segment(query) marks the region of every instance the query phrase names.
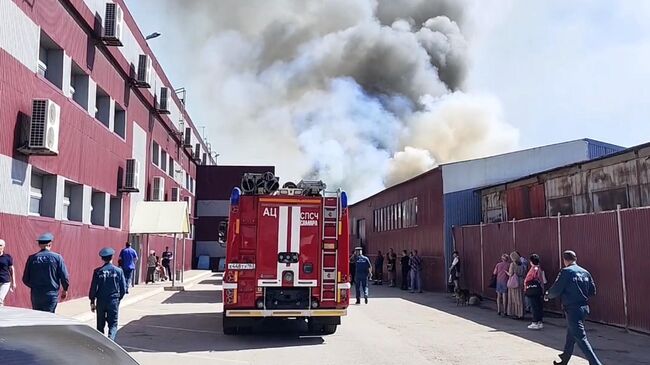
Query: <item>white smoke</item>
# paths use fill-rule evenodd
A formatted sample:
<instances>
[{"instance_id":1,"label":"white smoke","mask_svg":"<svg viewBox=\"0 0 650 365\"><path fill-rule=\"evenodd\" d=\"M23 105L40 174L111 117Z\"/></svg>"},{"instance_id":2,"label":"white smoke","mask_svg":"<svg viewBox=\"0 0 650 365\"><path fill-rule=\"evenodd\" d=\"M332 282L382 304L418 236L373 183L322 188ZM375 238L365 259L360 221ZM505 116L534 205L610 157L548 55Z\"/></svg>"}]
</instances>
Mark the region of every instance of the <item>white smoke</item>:
<instances>
[{"instance_id":1,"label":"white smoke","mask_svg":"<svg viewBox=\"0 0 650 365\"><path fill-rule=\"evenodd\" d=\"M186 33L177 54L187 54L188 69L184 75L193 96L204 108L198 119L210 121L211 140L222 156L222 162L275 164L282 179L320 178L331 187L343 187L356 200L425 171L439 163L482 156L512 149L517 141L517 131L503 122L498 102L488 97L471 96L461 92L466 66L467 43L460 30L462 5L460 1L406 0L337 0L320 2L293 0L239 0L181 2L165 0L169 19L192 31Z\"/></svg>"}]
</instances>

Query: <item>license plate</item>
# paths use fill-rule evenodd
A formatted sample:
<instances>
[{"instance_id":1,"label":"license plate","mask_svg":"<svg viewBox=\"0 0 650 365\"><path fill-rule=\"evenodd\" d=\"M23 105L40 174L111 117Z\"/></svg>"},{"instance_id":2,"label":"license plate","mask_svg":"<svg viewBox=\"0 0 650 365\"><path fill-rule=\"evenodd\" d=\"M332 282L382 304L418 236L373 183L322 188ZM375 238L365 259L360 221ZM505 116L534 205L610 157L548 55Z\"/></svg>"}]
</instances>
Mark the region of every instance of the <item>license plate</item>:
<instances>
[{"instance_id":1,"label":"license plate","mask_svg":"<svg viewBox=\"0 0 650 365\"><path fill-rule=\"evenodd\" d=\"M229 263L228 265L228 269L233 270L254 270L255 268L255 264L251 263Z\"/></svg>"}]
</instances>

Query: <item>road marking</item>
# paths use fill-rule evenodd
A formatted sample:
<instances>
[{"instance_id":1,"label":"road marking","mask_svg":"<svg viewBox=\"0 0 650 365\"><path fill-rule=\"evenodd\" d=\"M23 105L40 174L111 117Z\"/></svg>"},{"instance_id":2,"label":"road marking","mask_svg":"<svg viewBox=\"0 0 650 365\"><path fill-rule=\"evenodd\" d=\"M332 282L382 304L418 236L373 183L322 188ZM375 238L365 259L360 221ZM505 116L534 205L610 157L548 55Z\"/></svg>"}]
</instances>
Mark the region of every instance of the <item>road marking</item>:
<instances>
[{"instance_id":1,"label":"road marking","mask_svg":"<svg viewBox=\"0 0 650 365\"><path fill-rule=\"evenodd\" d=\"M169 353L170 355L175 356L180 356L194 358L206 359L216 361L221 361L234 363L241 364L252 364L247 361L236 360L224 358L216 357L205 356L195 355L184 353L186 354L180 353ZM156 353L160 354L161 352L149 349L135 347L123 345L122 348L126 349L138 351L148 353Z\"/></svg>"}]
</instances>

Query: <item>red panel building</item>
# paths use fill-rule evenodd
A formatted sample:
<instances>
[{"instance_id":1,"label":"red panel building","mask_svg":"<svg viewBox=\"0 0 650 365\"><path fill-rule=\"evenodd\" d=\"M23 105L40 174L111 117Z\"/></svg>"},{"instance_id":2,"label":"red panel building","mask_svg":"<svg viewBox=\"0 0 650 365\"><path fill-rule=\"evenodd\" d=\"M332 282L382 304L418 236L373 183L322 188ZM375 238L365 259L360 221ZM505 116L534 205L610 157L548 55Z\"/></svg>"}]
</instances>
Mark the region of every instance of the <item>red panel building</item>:
<instances>
[{"instance_id":1,"label":"red panel building","mask_svg":"<svg viewBox=\"0 0 650 365\"><path fill-rule=\"evenodd\" d=\"M213 164L212 154L187 114L182 100L178 97L122 0L111 2L84 0L48 0L32 1L9 0L0 2L0 94L0 183L0 237L7 242L6 252L14 257L18 276L22 275L26 257L38 249L34 238L47 230L55 235L54 250L63 254L71 275L71 294L73 298L87 294L91 272L98 264L97 252L105 245L120 249L128 238L143 253L149 249L160 251L173 242L171 237L151 236L147 248L135 237L129 235L129 227L136 204L145 200L187 200L193 213L197 164ZM29 306L29 291L21 285L15 294L7 298L7 305ZM191 243L187 248L185 268L191 267Z\"/></svg>"}]
</instances>

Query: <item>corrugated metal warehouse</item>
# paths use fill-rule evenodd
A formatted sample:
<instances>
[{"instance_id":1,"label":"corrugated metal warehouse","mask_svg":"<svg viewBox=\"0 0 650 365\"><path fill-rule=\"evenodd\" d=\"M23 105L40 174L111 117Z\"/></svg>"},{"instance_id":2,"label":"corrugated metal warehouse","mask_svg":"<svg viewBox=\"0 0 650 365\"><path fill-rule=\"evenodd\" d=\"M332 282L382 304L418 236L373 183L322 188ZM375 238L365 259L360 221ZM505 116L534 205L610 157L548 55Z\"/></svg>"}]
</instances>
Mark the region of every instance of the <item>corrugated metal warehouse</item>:
<instances>
[{"instance_id":1,"label":"corrugated metal warehouse","mask_svg":"<svg viewBox=\"0 0 650 365\"><path fill-rule=\"evenodd\" d=\"M417 177L387 189L351 206L352 232L358 243L364 245L371 256L379 250L385 252L389 247L419 250L425 261L425 288L435 290L445 289L447 269L453 249L452 226L481 223L481 200L475 189L504 182L538 172L620 151L621 147L587 139L583 139L478 159L442 165Z\"/></svg>"},{"instance_id":2,"label":"corrugated metal warehouse","mask_svg":"<svg viewBox=\"0 0 650 365\"><path fill-rule=\"evenodd\" d=\"M560 253L568 248L577 252L580 264L591 272L597 285L599 294L591 301L593 311L591 319L605 323L628 327L650 333L650 317L646 312L645 268L647 259L650 255L650 246L647 242L650 212L650 144L644 144L593 160L571 164L480 190L483 219L490 224L456 227L454 231L455 242L463 263L462 285L487 297L494 297L494 291L485 287L500 254L517 250L527 256L533 253L539 254L550 280L554 279L561 267Z\"/></svg>"},{"instance_id":3,"label":"corrugated metal warehouse","mask_svg":"<svg viewBox=\"0 0 650 365\"><path fill-rule=\"evenodd\" d=\"M577 163L543 172L538 174L480 190L483 222L489 223L515 219L522 219L536 217L590 213L613 210L619 205L623 208L650 206L650 144L645 144L624 150L612 155L585 162Z\"/></svg>"}]
</instances>

